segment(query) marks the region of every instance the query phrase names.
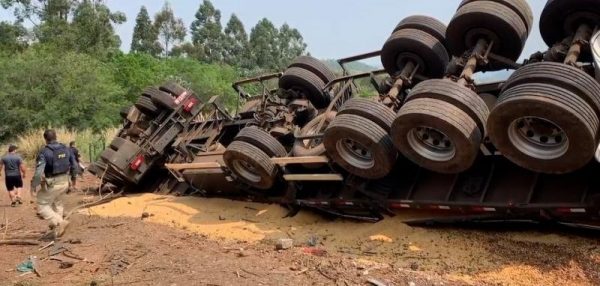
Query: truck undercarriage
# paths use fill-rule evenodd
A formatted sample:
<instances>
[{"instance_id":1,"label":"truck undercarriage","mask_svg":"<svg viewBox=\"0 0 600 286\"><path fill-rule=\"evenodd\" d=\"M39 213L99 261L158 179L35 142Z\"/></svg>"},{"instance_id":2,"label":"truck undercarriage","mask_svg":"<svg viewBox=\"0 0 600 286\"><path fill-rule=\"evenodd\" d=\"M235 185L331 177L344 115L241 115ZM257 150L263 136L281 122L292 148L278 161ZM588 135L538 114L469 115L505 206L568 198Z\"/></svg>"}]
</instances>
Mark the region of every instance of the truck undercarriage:
<instances>
[{"instance_id":1,"label":"truck undercarriage","mask_svg":"<svg viewBox=\"0 0 600 286\"><path fill-rule=\"evenodd\" d=\"M125 188L149 182L168 192L277 203L290 207L290 215L301 208L309 208L340 217L376 221L403 209L418 209L490 219L529 220L596 223L600 211L600 165L592 159L599 144L600 84L598 80L600 61L600 2L589 0L550 0L542 15L541 30L549 49L533 55L522 63L516 63L534 21L526 1L463 1L448 27L434 19L422 16L408 17L398 25L382 50L338 60L344 74L337 76L321 63L311 57L300 57L283 72L240 81L232 84L242 103L233 117L219 105L217 96L203 103L193 92L172 83L148 90L124 118L123 130L90 171L108 183ZM384 70L349 75L346 63L381 56ZM507 81L482 84L475 82L474 73L507 69L516 70ZM378 95L370 99L358 99L358 83L368 79ZM558 15L570 19L559 33L549 19ZM496 14L497 9L517 17L510 21ZM584 4L591 9L585 13L576 12ZM489 21L482 20L481 15L492 17Z\"/></svg>"}]
</instances>

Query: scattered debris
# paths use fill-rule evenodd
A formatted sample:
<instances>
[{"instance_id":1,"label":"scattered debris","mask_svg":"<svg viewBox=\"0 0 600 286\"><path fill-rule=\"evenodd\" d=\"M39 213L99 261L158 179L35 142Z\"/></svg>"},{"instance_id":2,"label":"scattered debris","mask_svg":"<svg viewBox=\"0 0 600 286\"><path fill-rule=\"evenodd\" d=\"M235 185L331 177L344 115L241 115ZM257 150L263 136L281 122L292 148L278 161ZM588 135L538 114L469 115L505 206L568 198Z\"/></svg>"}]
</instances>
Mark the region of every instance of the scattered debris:
<instances>
[{"instance_id":1,"label":"scattered debris","mask_svg":"<svg viewBox=\"0 0 600 286\"><path fill-rule=\"evenodd\" d=\"M41 273L37 264L37 257L35 256L29 256L26 260L21 263L16 267L17 271L24 273L22 274L31 273L35 273L38 277L42 277Z\"/></svg>"},{"instance_id":2,"label":"scattered debris","mask_svg":"<svg viewBox=\"0 0 600 286\"><path fill-rule=\"evenodd\" d=\"M142 220L150 217L151 215L147 212L143 212L141 216L141 218Z\"/></svg>"},{"instance_id":3,"label":"scattered debris","mask_svg":"<svg viewBox=\"0 0 600 286\"><path fill-rule=\"evenodd\" d=\"M36 246L40 244L38 241L30 240L20 240L14 239L12 240L0 240L0 245L24 245L22 246L31 245Z\"/></svg>"},{"instance_id":4,"label":"scattered debris","mask_svg":"<svg viewBox=\"0 0 600 286\"><path fill-rule=\"evenodd\" d=\"M304 248L303 249L303 253L318 256L325 256L327 253L328 252L324 249L313 247L306 247Z\"/></svg>"},{"instance_id":5,"label":"scattered debris","mask_svg":"<svg viewBox=\"0 0 600 286\"><path fill-rule=\"evenodd\" d=\"M293 239L287 238L281 238L277 240L276 247L277 250L285 250L289 249L293 247Z\"/></svg>"},{"instance_id":6,"label":"scattered debris","mask_svg":"<svg viewBox=\"0 0 600 286\"><path fill-rule=\"evenodd\" d=\"M412 262L410 265L411 270L416 271L419 269L419 266L417 262Z\"/></svg>"},{"instance_id":7,"label":"scattered debris","mask_svg":"<svg viewBox=\"0 0 600 286\"><path fill-rule=\"evenodd\" d=\"M51 242L44 246L38 249L38 251L41 251L55 244L55 241L51 241Z\"/></svg>"},{"instance_id":8,"label":"scattered debris","mask_svg":"<svg viewBox=\"0 0 600 286\"><path fill-rule=\"evenodd\" d=\"M81 244L82 242L82 240L80 239L74 238L76 239L70 239L64 242L71 244Z\"/></svg>"},{"instance_id":9,"label":"scattered debris","mask_svg":"<svg viewBox=\"0 0 600 286\"><path fill-rule=\"evenodd\" d=\"M376 241L388 243L392 243L393 241L393 239L387 236L383 235L373 235L369 237L370 242L371 241Z\"/></svg>"},{"instance_id":10,"label":"scattered debris","mask_svg":"<svg viewBox=\"0 0 600 286\"><path fill-rule=\"evenodd\" d=\"M319 243L319 239L317 235L313 234L308 238L307 244L308 242L308 245L313 247L317 245Z\"/></svg>"},{"instance_id":11,"label":"scattered debris","mask_svg":"<svg viewBox=\"0 0 600 286\"><path fill-rule=\"evenodd\" d=\"M369 278L368 280L367 278L367 282L369 282L371 284L375 286L387 286L387 284L377 279L373 278Z\"/></svg>"}]
</instances>

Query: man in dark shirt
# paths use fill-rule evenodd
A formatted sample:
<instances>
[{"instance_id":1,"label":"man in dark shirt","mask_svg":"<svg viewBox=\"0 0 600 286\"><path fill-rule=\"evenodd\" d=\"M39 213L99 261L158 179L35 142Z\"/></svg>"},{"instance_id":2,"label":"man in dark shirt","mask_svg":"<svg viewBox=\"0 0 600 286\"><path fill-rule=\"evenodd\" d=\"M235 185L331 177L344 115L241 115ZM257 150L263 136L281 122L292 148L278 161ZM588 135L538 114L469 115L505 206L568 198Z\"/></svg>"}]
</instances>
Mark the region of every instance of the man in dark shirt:
<instances>
[{"instance_id":1,"label":"man in dark shirt","mask_svg":"<svg viewBox=\"0 0 600 286\"><path fill-rule=\"evenodd\" d=\"M83 174L84 169L82 165L80 160L81 156L76 146L76 142L75 141L71 141L69 144L70 150L73 157L77 164L78 173L81 174L79 175ZM70 183L73 184L70 186L74 189L76 189L76 180L74 180Z\"/></svg>"},{"instance_id":2,"label":"man in dark shirt","mask_svg":"<svg viewBox=\"0 0 600 286\"><path fill-rule=\"evenodd\" d=\"M14 145L10 145L8 149L8 153L0 159L0 175L4 167L5 172L5 183L11 202L11 206L15 208L18 204L22 204L22 200L21 196L23 185L23 180L25 177L26 170L24 165L23 160L16 152L18 147Z\"/></svg>"},{"instance_id":3,"label":"man in dark shirt","mask_svg":"<svg viewBox=\"0 0 600 286\"><path fill-rule=\"evenodd\" d=\"M62 144L57 142L57 137L54 130L45 130L44 135L46 145L38 156L35 172L31 184L32 189L37 189L41 184L41 189L37 196L38 213L45 219L48 220L50 229L54 231L55 237L61 237L69 223L69 222L63 218L64 213L63 198L69 188L69 174L72 181L76 178L77 172L77 164L69 148Z\"/></svg>"}]
</instances>

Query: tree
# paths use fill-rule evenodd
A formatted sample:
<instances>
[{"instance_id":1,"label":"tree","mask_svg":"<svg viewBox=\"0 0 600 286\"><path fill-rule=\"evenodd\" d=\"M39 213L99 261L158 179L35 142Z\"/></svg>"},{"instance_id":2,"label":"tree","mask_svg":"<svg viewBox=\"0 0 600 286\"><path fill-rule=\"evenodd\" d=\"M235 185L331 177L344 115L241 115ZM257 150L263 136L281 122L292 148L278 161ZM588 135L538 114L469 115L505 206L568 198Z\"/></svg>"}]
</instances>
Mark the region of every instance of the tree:
<instances>
[{"instance_id":1,"label":"tree","mask_svg":"<svg viewBox=\"0 0 600 286\"><path fill-rule=\"evenodd\" d=\"M226 37L226 41L224 57L225 62L233 66L245 66L247 61L248 52L248 36L246 32L243 24L239 18L233 13L224 31Z\"/></svg>"},{"instance_id":2,"label":"tree","mask_svg":"<svg viewBox=\"0 0 600 286\"><path fill-rule=\"evenodd\" d=\"M121 42L119 36L115 34L113 24L120 24L126 21L126 15L120 12L112 13L106 5L102 4L100 0L83 0L75 9L73 13L73 20L71 24L75 39L73 43L76 51L92 54L102 55L108 52L113 52L119 49Z\"/></svg>"},{"instance_id":3,"label":"tree","mask_svg":"<svg viewBox=\"0 0 600 286\"><path fill-rule=\"evenodd\" d=\"M196 20L191 25L192 42L195 46L203 48L205 58L201 59L211 63L222 62L224 57L225 38L222 32L221 17L221 12L213 6L209 0L204 0L200 6L195 16Z\"/></svg>"},{"instance_id":4,"label":"tree","mask_svg":"<svg viewBox=\"0 0 600 286\"><path fill-rule=\"evenodd\" d=\"M27 48L28 44L26 39L27 35L27 30L22 25L17 23L12 24L3 20L0 24L0 51L6 51L10 53L17 52L21 52Z\"/></svg>"},{"instance_id":5,"label":"tree","mask_svg":"<svg viewBox=\"0 0 600 286\"><path fill-rule=\"evenodd\" d=\"M255 66L271 70L276 70L278 67L277 43L278 31L276 27L268 19L264 18L259 21L255 27L251 30L249 44L251 52L251 58Z\"/></svg>"},{"instance_id":6,"label":"tree","mask_svg":"<svg viewBox=\"0 0 600 286\"><path fill-rule=\"evenodd\" d=\"M159 40L165 57L168 57L170 54L170 49L178 43L184 40L186 34L186 30L185 26L183 22L180 18L175 18L174 13L169 3L167 1L160 12L156 14L154 24L159 36Z\"/></svg>"},{"instance_id":7,"label":"tree","mask_svg":"<svg viewBox=\"0 0 600 286\"><path fill-rule=\"evenodd\" d=\"M190 58L198 60L199 59L203 59L206 57L204 53L204 49L189 42L188 42L183 43L183 44L175 46L171 51L171 55L174 57L183 57Z\"/></svg>"},{"instance_id":8,"label":"tree","mask_svg":"<svg viewBox=\"0 0 600 286\"><path fill-rule=\"evenodd\" d=\"M145 6L142 6L137 16L130 51L133 52L146 53L151 55L156 56L160 53L160 45L158 42L158 34L150 18L147 10Z\"/></svg>"},{"instance_id":9,"label":"tree","mask_svg":"<svg viewBox=\"0 0 600 286\"><path fill-rule=\"evenodd\" d=\"M295 58L305 53L307 46L304 42L302 36L298 30L294 28L291 28L286 22L279 30L277 39L278 59L279 59L278 66L281 68L288 66Z\"/></svg>"}]
</instances>

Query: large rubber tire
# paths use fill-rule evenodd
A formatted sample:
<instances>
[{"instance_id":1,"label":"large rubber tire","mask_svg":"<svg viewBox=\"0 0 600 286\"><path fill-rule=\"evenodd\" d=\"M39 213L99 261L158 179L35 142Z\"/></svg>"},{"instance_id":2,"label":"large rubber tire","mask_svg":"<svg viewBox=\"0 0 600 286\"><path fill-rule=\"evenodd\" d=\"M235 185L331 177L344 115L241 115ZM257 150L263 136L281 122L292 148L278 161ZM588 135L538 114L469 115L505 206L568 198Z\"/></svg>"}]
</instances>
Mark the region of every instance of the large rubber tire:
<instances>
[{"instance_id":1,"label":"large rubber tire","mask_svg":"<svg viewBox=\"0 0 600 286\"><path fill-rule=\"evenodd\" d=\"M177 97L186 92L188 91L176 82L174 81L170 81L159 87L161 91L169 93L175 97Z\"/></svg>"},{"instance_id":2,"label":"large rubber tire","mask_svg":"<svg viewBox=\"0 0 600 286\"><path fill-rule=\"evenodd\" d=\"M324 145L322 139L304 140L296 139L294 145L292 149L292 154L297 157L312 156L320 156L325 154L326 150ZM313 135L322 133L326 130L330 123L330 117L325 114L321 114L306 124L299 132L301 136ZM317 130L318 125L324 118L325 120L320 130ZM312 141L315 141L312 146L308 144Z\"/></svg>"},{"instance_id":3,"label":"large rubber tire","mask_svg":"<svg viewBox=\"0 0 600 286\"><path fill-rule=\"evenodd\" d=\"M268 190L274 185L278 171L276 167L271 161L269 156L259 148L249 143L240 141L233 141L227 148L223 156L224 161L226 165L237 177L240 181L255 188L263 190ZM253 169L248 169L248 166Z\"/></svg>"},{"instance_id":4,"label":"large rubber tire","mask_svg":"<svg viewBox=\"0 0 600 286\"><path fill-rule=\"evenodd\" d=\"M484 0L487 1L491 1L500 3L510 8L521 17L522 21L526 24L528 32L530 33L532 29L534 20L533 13L529 5L526 0ZM480 0L464 0L460 3L459 8L469 3L477 1L482 1Z\"/></svg>"},{"instance_id":5,"label":"large rubber tire","mask_svg":"<svg viewBox=\"0 0 600 286\"><path fill-rule=\"evenodd\" d=\"M243 129L239 132L235 138L236 141L242 141L253 145L257 147L271 157L285 157L287 154L285 147L275 138L265 131L255 126L251 126Z\"/></svg>"},{"instance_id":6,"label":"large rubber tire","mask_svg":"<svg viewBox=\"0 0 600 286\"><path fill-rule=\"evenodd\" d=\"M128 116L131 110L132 107L133 109L133 106L128 106L130 107L125 107L121 109L119 113L120 115L123 119L127 119Z\"/></svg>"},{"instance_id":7,"label":"large rubber tire","mask_svg":"<svg viewBox=\"0 0 600 286\"><path fill-rule=\"evenodd\" d=\"M296 67L304 69L309 71L318 76L323 82L328 83L336 79L335 73L325 64L319 60L313 57L309 56L298 56L292 63L289 67Z\"/></svg>"},{"instance_id":8,"label":"large rubber tire","mask_svg":"<svg viewBox=\"0 0 600 286\"><path fill-rule=\"evenodd\" d=\"M445 35L446 37L446 25L438 20L434 18L428 16L420 15L416 15L412 16L409 16L405 18L397 25L393 31L394 32L404 29L414 29L426 32L433 36L440 42L445 46L446 42Z\"/></svg>"},{"instance_id":9,"label":"large rubber tire","mask_svg":"<svg viewBox=\"0 0 600 286\"><path fill-rule=\"evenodd\" d=\"M481 134L486 135L486 123L490 112L485 102L480 96L470 89L465 87L450 80L442 79L432 79L423 82L414 87L407 97L406 102L423 98L429 98L436 99L450 103L460 109L471 117L476 123Z\"/></svg>"},{"instance_id":10,"label":"large rubber tire","mask_svg":"<svg viewBox=\"0 0 600 286\"><path fill-rule=\"evenodd\" d=\"M135 104L134 104L137 109L145 115L151 117L153 117L157 115L159 111L159 109L152 101L149 97L145 96L140 96Z\"/></svg>"},{"instance_id":11,"label":"large rubber tire","mask_svg":"<svg viewBox=\"0 0 600 286\"><path fill-rule=\"evenodd\" d=\"M584 166L593 158L597 145L597 133L599 125L599 120L592 107L577 95L566 89L549 84L529 83L513 87L503 92L488 121L488 129L490 133L490 139L503 155L519 166L533 171L556 174L568 173L576 170ZM538 136L539 142L531 143L536 139L534 133L519 136L518 120L525 117L548 120L565 132L559 133L560 139L552 138L554 146L544 146L540 144L542 136ZM546 127L545 133L551 130ZM551 139L547 137L546 142Z\"/></svg>"},{"instance_id":12,"label":"large rubber tire","mask_svg":"<svg viewBox=\"0 0 600 286\"><path fill-rule=\"evenodd\" d=\"M597 0L548 0L542 12L540 19L540 30L543 40L548 46L552 46L557 43L570 36L574 35L580 23L586 23L590 25L591 29L600 24L600 2Z\"/></svg>"},{"instance_id":13,"label":"large rubber tire","mask_svg":"<svg viewBox=\"0 0 600 286\"><path fill-rule=\"evenodd\" d=\"M496 54L512 60L517 61L523 49L525 43L528 37L528 30L526 25L518 14L509 7L500 3L489 1L477 1L466 4L459 8L448 26L446 36L450 53L455 56L459 57L474 47L479 39L483 38L494 41L492 52Z\"/></svg>"},{"instance_id":14,"label":"large rubber tire","mask_svg":"<svg viewBox=\"0 0 600 286\"><path fill-rule=\"evenodd\" d=\"M283 89L296 91L307 98L315 107L319 109L327 107L331 99L324 93L325 82L316 75L308 70L296 67L292 67L287 69L280 79L279 82L279 87Z\"/></svg>"},{"instance_id":15,"label":"large rubber tire","mask_svg":"<svg viewBox=\"0 0 600 286\"><path fill-rule=\"evenodd\" d=\"M388 132L390 131L393 122L397 114L390 108L379 102L363 98L354 98L347 101L342 107L338 113L338 115L345 114L352 114L360 116L369 120L375 123Z\"/></svg>"},{"instance_id":16,"label":"large rubber tire","mask_svg":"<svg viewBox=\"0 0 600 286\"><path fill-rule=\"evenodd\" d=\"M579 69L571 66L560 63L548 62L540 62L526 65L515 71L509 78L503 86L503 91L528 83L537 83L548 84L566 89L581 97L585 101L593 108L596 114L600 117L600 84L595 79Z\"/></svg>"},{"instance_id":17,"label":"large rubber tire","mask_svg":"<svg viewBox=\"0 0 600 286\"><path fill-rule=\"evenodd\" d=\"M395 145L405 157L424 168L439 173L460 173L470 168L473 164L478 155L480 145L483 137L475 121L466 113L456 106L447 102L431 98L419 98L406 103L400 110L392 128L391 135ZM433 128L447 135L448 145L441 146L442 142L430 144L420 144L415 132L419 128Z\"/></svg>"},{"instance_id":18,"label":"large rubber tire","mask_svg":"<svg viewBox=\"0 0 600 286\"><path fill-rule=\"evenodd\" d=\"M142 93L142 95L150 98L153 103L158 107L161 107L171 111L175 109L176 105L175 102L175 98L169 93L165 92L153 87L145 89Z\"/></svg>"},{"instance_id":19,"label":"large rubber tire","mask_svg":"<svg viewBox=\"0 0 600 286\"><path fill-rule=\"evenodd\" d=\"M447 66L449 62L449 56L447 51L445 45L434 36L424 31L413 29L402 29L393 33L385 43L381 51L381 60L385 70L392 76L396 75L401 72L404 67L407 60L410 60L420 65L418 73L427 77L440 77L444 75Z\"/></svg>"},{"instance_id":20,"label":"large rubber tire","mask_svg":"<svg viewBox=\"0 0 600 286\"><path fill-rule=\"evenodd\" d=\"M367 179L379 179L384 177L389 174L393 167L397 158L397 153L387 132L377 124L365 118L351 114L338 115L331 123L324 134L324 144L327 152L333 161L352 174ZM360 157L348 150L349 144L346 144L349 139L361 145L365 151L368 150L371 154L370 158L366 158L365 153L361 155L365 157L362 161Z\"/></svg>"}]
</instances>

